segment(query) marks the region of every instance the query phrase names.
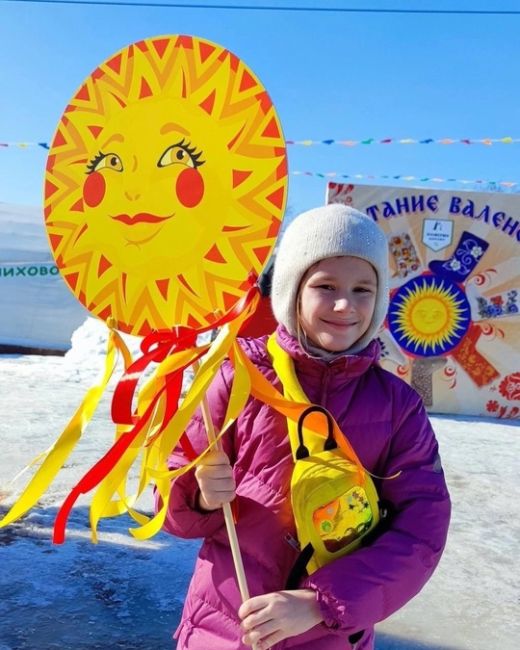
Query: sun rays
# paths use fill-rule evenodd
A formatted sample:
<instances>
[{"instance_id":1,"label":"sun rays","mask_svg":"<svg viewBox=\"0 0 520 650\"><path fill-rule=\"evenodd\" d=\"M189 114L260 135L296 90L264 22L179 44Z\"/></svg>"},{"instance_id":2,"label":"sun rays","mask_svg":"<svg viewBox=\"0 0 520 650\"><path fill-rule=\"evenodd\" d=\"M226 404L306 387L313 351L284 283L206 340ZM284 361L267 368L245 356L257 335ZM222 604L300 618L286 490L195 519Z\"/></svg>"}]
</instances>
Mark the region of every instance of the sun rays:
<instances>
[{"instance_id":1,"label":"sun rays","mask_svg":"<svg viewBox=\"0 0 520 650\"><path fill-rule=\"evenodd\" d=\"M447 352L456 346L467 331L470 321L470 309L466 297L456 285L448 281L431 276L423 276L412 280L401 287L392 300L388 318L391 332L401 346L409 352L421 356L436 356Z\"/></svg>"}]
</instances>

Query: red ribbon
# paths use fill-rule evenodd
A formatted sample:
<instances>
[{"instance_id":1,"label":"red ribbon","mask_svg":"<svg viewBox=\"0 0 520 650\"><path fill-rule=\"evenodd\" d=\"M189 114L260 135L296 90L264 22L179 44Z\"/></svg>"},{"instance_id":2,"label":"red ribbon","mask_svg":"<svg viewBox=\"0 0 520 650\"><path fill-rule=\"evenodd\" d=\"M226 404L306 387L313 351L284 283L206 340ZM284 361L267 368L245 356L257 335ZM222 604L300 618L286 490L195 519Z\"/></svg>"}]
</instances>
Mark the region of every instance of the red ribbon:
<instances>
[{"instance_id":1,"label":"red ribbon","mask_svg":"<svg viewBox=\"0 0 520 650\"><path fill-rule=\"evenodd\" d=\"M53 543L60 544L64 542L66 525L71 509L80 495L89 491L96 487L117 463L124 453L140 432L153 412L157 400L166 388L165 383L152 401L141 418L137 422L132 430L121 435L104 456L91 467L74 488L70 491L58 512L54 522Z\"/></svg>"},{"instance_id":2,"label":"red ribbon","mask_svg":"<svg viewBox=\"0 0 520 650\"><path fill-rule=\"evenodd\" d=\"M197 331L190 328L180 327L173 331L162 331L154 332L146 336L141 343L141 349L143 356L134 361L126 370L115 389L112 401L111 413L113 422L117 424L132 424L137 420L132 411L132 403L138 383L141 378L142 374L151 362L161 363L170 353L185 350L196 345Z\"/></svg>"},{"instance_id":3,"label":"red ribbon","mask_svg":"<svg viewBox=\"0 0 520 650\"><path fill-rule=\"evenodd\" d=\"M152 333L143 339L141 346L144 355L130 365L116 387L112 403L112 417L115 423L124 424L135 424L131 430L122 434L102 458L91 467L67 496L57 514L54 525L53 542L58 545L64 542L66 525L72 508L80 495L88 492L98 485L109 474L149 420L161 395L166 391L166 407L159 433L163 430L177 411L182 385L183 372L190 365L205 354L205 349L188 363L166 376L163 384L155 395L142 416L132 415L131 407L137 384L142 373L151 361L162 362L171 352L184 350L195 345L198 334L220 327L238 317L251 303L259 290L256 284L256 276L249 274L248 281L251 285L247 292L226 315L211 325L199 330L179 326L173 331L160 331ZM189 459L194 459L196 454L187 436L183 434L180 440L183 450Z\"/></svg>"},{"instance_id":4,"label":"red ribbon","mask_svg":"<svg viewBox=\"0 0 520 650\"><path fill-rule=\"evenodd\" d=\"M198 335L220 327L238 317L250 304L259 290L256 284L257 276L250 272L247 280L250 286L247 292L233 307L228 313L210 325L197 330L183 326L177 327L173 330L163 330L151 333L145 337L141 343L142 356L129 366L116 386L113 397L111 413L113 422L117 424L132 424L136 421L132 411L132 403L136 388L142 374L151 362L161 362L171 353L184 350L194 346Z\"/></svg>"}]
</instances>

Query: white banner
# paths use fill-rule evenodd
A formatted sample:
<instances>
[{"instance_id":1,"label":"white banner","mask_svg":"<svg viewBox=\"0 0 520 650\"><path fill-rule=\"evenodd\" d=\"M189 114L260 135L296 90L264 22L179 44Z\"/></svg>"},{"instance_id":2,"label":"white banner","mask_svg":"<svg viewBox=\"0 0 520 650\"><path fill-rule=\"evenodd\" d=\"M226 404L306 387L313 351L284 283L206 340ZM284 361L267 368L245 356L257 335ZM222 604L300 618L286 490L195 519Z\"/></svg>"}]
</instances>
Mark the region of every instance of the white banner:
<instances>
[{"instance_id":1,"label":"white banner","mask_svg":"<svg viewBox=\"0 0 520 650\"><path fill-rule=\"evenodd\" d=\"M3 312L0 321L0 348L33 349L52 351L67 351L71 345L71 336L74 330L87 319L88 313L75 298L62 279L54 262L38 262L20 263L0 263L0 302Z\"/></svg>"}]
</instances>

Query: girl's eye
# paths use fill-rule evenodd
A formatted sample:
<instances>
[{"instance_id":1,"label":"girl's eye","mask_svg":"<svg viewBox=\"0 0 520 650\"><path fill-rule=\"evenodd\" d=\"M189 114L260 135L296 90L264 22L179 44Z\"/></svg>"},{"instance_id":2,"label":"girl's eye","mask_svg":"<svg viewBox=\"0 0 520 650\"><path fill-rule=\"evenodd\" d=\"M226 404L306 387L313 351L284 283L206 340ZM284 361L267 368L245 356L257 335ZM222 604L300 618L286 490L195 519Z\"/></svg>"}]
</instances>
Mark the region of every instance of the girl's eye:
<instances>
[{"instance_id":1,"label":"girl's eye","mask_svg":"<svg viewBox=\"0 0 520 650\"><path fill-rule=\"evenodd\" d=\"M335 289L336 288L332 285L328 284L323 284L318 286L319 289L322 289L326 291L334 291Z\"/></svg>"},{"instance_id":2,"label":"girl's eye","mask_svg":"<svg viewBox=\"0 0 520 650\"><path fill-rule=\"evenodd\" d=\"M372 290L370 288L364 287L356 287L354 291L358 293L368 293L368 294L372 293Z\"/></svg>"},{"instance_id":3,"label":"girl's eye","mask_svg":"<svg viewBox=\"0 0 520 650\"><path fill-rule=\"evenodd\" d=\"M203 152L196 152L195 147L191 147L189 143L185 143L184 140L167 148L161 156L157 164L158 167L164 167L172 165L179 164L192 168L196 168L204 163L204 161L200 161L199 159Z\"/></svg>"},{"instance_id":4,"label":"girl's eye","mask_svg":"<svg viewBox=\"0 0 520 650\"><path fill-rule=\"evenodd\" d=\"M119 172L123 171L123 164L120 157L114 153L109 153L105 154L100 151L87 166L88 174L99 171L103 169L108 169Z\"/></svg>"}]
</instances>

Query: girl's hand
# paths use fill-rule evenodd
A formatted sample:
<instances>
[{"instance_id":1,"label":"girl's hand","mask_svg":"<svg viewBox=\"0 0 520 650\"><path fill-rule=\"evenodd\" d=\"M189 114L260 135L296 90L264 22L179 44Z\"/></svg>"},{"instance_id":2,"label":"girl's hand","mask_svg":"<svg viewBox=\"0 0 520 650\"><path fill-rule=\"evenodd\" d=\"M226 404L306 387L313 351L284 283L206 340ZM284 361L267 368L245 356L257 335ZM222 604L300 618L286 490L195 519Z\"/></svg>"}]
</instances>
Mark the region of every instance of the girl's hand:
<instances>
[{"instance_id":1,"label":"girl's hand","mask_svg":"<svg viewBox=\"0 0 520 650\"><path fill-rule=\"evenodd\" d=\"M303 633L318 624L323 620L316 598L315 591L308 589L285 591L276 592L251 598L241 605L238 614L242 621L242 628L244 632L243 643L253 645L260 650L266 650L282 640Z\"/></svg>"},{"instance_id":2,"label":"girl's hand","mask_svg":"<svg viewBox=\"0 0 520 650\"><path fill-rule=\"evenodd\" d=\"M235 488L236 488L232 470L229 459L223 451L217 450L209 452L196 467L195 476L197 482L200 490L199 501L199 506L204 510L215 510L221 507L225 503L232 502L236 495Z\"/></svg>"}]
</instances>

